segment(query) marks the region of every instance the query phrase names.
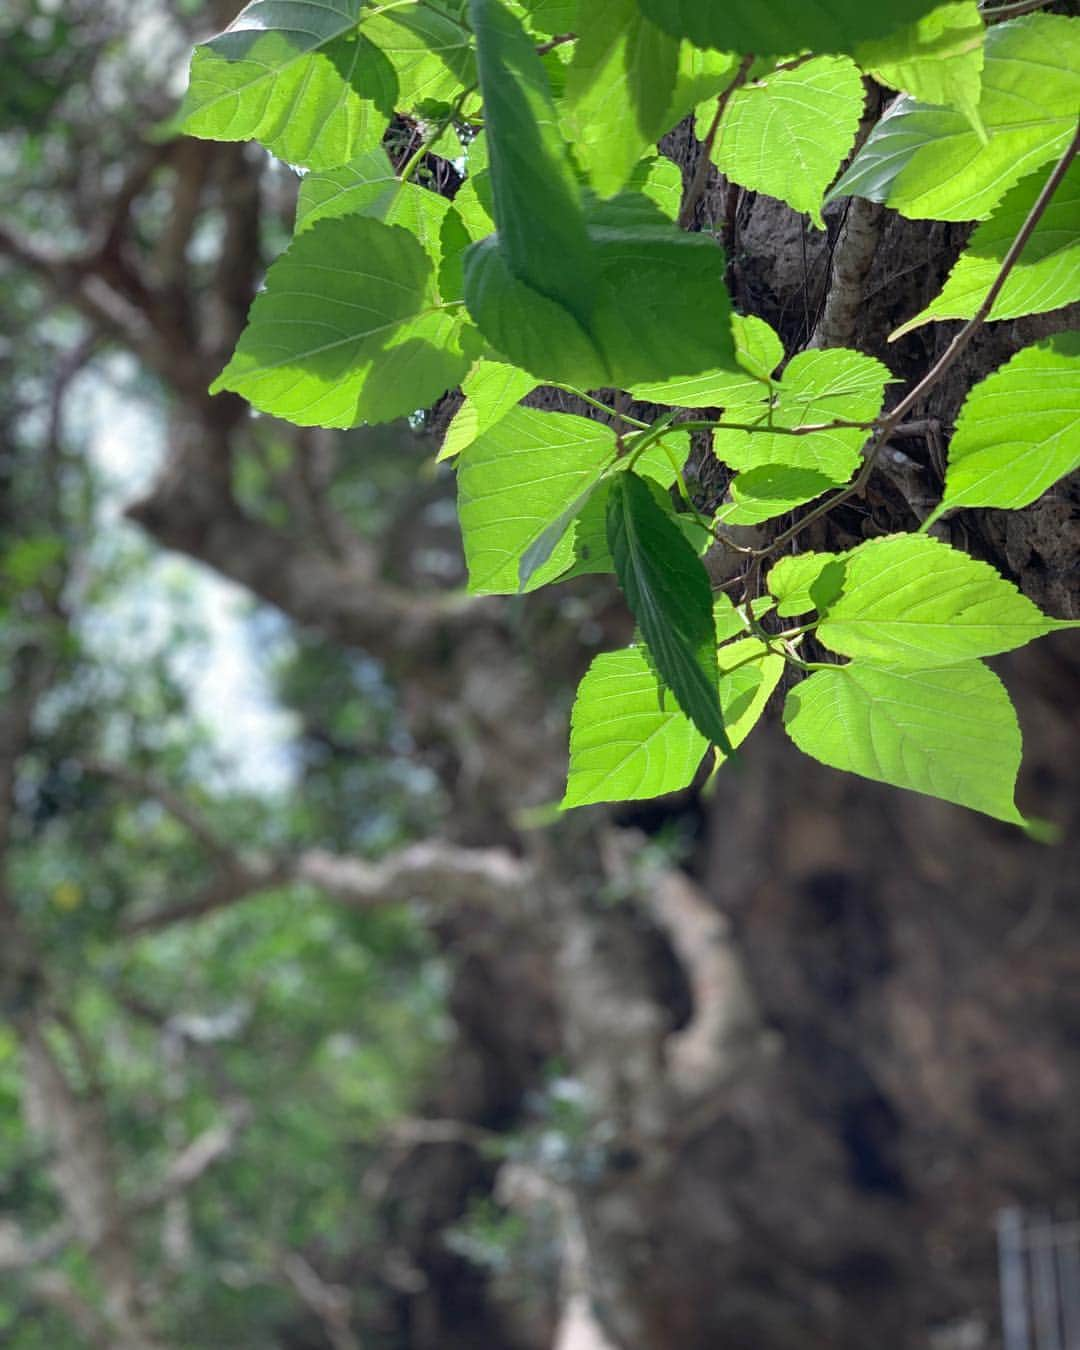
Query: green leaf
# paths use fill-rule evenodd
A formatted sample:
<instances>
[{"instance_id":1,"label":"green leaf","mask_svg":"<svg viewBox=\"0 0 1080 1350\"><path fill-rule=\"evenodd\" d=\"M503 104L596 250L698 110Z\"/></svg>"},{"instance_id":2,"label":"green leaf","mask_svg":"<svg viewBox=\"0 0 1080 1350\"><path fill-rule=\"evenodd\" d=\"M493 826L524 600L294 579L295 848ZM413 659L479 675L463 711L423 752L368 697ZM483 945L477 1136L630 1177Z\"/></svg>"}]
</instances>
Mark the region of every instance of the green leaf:
<instances>
[{"instance_id":1,"label":"green leaf","mask_svg":"<svg viewBox=\"0 0 1080 1350\"><path fill-rule=\"evenodd\" d=\"M732 754L717 693L717 667L712 597L709 578L695 552L673 521L658 507L645 481L629 471L614 478L607 503L607 536L619 582L661 678L673 692L684 712L710 741Z\"/></svg>"},{"instance_id":2,"label":"green leaf","mask_svg":"<svg viewBox=\"0 0 1080 1350\"><path fill-rule=\"evenodd\" d=\"M831 604L815 634L820 642L835 652L886 664L942 665L1011 650L1051 631L1073 625L1046 617L1032 602L988 565L925 535L896 535L867 541L847 553L843 591Z\"/></svg>"},{"instance_id":3,"label":"green leaf","mask_svg":"<svg viewBox=\"0 0 1080 1350\"><path fill-rule=\"evenodd\" d=\"M678 0L639 0L642 11L657 25L673 35L689 38L695 45L765 56L781 56L808 49L821 53L849 53L863 40L885 37L933 10L939 0L878 0L872 5L859 0L817 0L811 5L802 0Z\"/></svg>"},{"instance_id":4,"label":"green leaf","mask_svg":"<svg viewBox=\"0 0 1080 1350\"><path fill-rule=\"evenodd\" d=\"M473 594L514 593L519 589L519 570L524 553L598 481L604 469L614 461L616 446L614 431L600 424L577 416L516 407L462 451L458 471L459 514L469 575L469 589ZM573 537L567 537L554 548L546 565L530 578L529 589L534 589L566 569L573 561Z\"/></svg>"},{"instance_id":5,"label":"green leaf","mask_svg":"<svg viewBox=\"0 0 1080 1350\"><path fill-rule=\"evenodd\" d=\"M361 423L387 421L428 406L460 381L470 365L461 306L443 306L436 291L432 264L418 241L407 230L355 214L341 219L323 219L299 235L268 271L265 290L257 296L232 359L210 389L213 393L232 389L262 411L305 425L348 427Z\"/></svg>"},{"instance_id":6,"label":"green leaf","mask_svg":"<svg viewBox=\"0 0 1080 1350\"><path fill-rule=\"evenodd\" d=\"M1080 96L1080 21L1057 15L1035 14L991 27L987 33L979 115L988 137L985 144L961 112L920 103L905 96L893 103L826 200L854 194L884 203L910 218L949 220L983 219L1014 184L1044 163L1061 156L1074 132Z\"/></svg>"},{"instance_id":7,"label":"green leaf","mask_svg":"<svg viewBox=\"0 0 1080 1350\"><path fill-rule=\"evenodd\" d=\"M782 558L770 571L767 580L768 588L778 601L777 614L781 617L801 616L812 610L824 613L841 592L845 573L844 559L841 555L825 552L809 552Z\"/></svg>"},{"instance_id":8,"label":"green leaf","mask_svg":"<svg viewBox=\"0 0 1080 1350\"><path fill-rule=\"evenodd\" d=\"M441 260L440 236L444 220L452 208L450 202L436 193L397 178L384 149L376 147L346 165L305 175L301 182L297 206L296 233L307 230L319 220L359 214L405 228L416 238L436 266Z\"/></svg>"},{"instance_id":9,"label":"green leaf","mask_svg":"<svg viewBox=\"0 0 1080 1350\"><path fill-rule=\"evenodd\" d=\"M588 233L593 286L587 314L579 303L574 311L513 277L497 235L471 248L466 258L466 296L470 313L491 345L538 378L588 389L606 387L630 388L642 382L734 364L722 251L705 236L678 231L653 203L636 194L624 194L590 211Z\"/></svg>"},{"instance_id":10,"label":"green leaf","mask_svg":"<svg viewBox=\"0 0 1080 1350\"><path fill-rule=\"evenodd\" d=\"M731 320L736 347L736 358L739 365L760 381L770 384L777 367L785 358L785 349L778 335L767 322L753 315L737 315Z\"/></svg>"},{"instance_id":11,"label":"green leaf","mask_svg":"<svg viewBox=\"0 0 1080 1350\"><path fill-rule=\"evenodd\" d=\"M389 59L396 74L398 89L397 108L410 111L425 102L452 103L462 90L476 83L476 63L470 34L465 26L449 14L422 0L396 0L389 4L366 7L360 31Z\"/></svg>"},{"instance_id":12,"label":"green leaf","mask_svg":"<svg viewBox=\"0 0 1080 1350\"><path fill-rule=\"evenodd\" d=\"M792 358L776 390L770 424L788 428L829 424L836 421L872 422L881 412L885 386L891 378L888 369L875 358L844 348L806 350ZM746 470L778 465L814 471L833 484L846 482L860 462L860 450L870 433L857 427L832 429L799 436L770 434L767 429L751 432L717 429L714 433L714 453L733 468ZM729 410L733 421L755 420L762 414L755 408Z\"/></svg>"},{"instance_id":13,"label":"green leaf","mask_svg":"<svg viewBox=\"0 0 1080 1350\"><path fill-rule=\"evenodd\" d=\"M731 84L740 66L739 56L733 53L704 50L686 41L680 43L675 85L665 119L668 128L673 127L700 103L719 94Z\"/></svg>"},{"instance_id":14,"label":"green leaf","mask_svg":"<svg viewBox=\"0 0 1080 1350\"><path fill-rule=\"evenodd\" d=\"M569 778L563 809L599 802L650 798L688 787L709 744L658 679L646 653L639 646L597 656L580 684L572 716ZM732 745L739 745L752 730L783 673L784 659L769 653L762 642L750 637L720 649L718 691Z\"/></svg>"},{"instance_id":15,"label":"green leaf","mask_svg":"<svg viewBox=\"0 0 1080 1350\"><path fill-rule=\"evenodd\" d=\"M682 192L682 176L679 167L672 161L663 156L657 156L652 158L638 161L631 172L627 184L628 191L642 194L657 205L669 220L675 220L679 214Z\"/></svg>"},{"instance_id":16,"label":"green leaf","mask_svg":"<svg viewBox=\"0 0 1080 1350\"><path fill-rule=\"evenodd\" d=\"M485 359L476 362L461 384L465 400L449 424L436 462L449 459L460 453L498 422L536 386L536 381L526 372L505 363Z\"/></svg>"},{"instance_id":17,"label":"green leaf","mask_svg":"<svg viewBox=\"0 0 1080 1350\"><path fill-rule=\"evenodd\" d=\"M578 8L578 0L517 0L514 8L520 12L529 31L544 37L569 34L576 31Z\"/></svg>"},{"instance_id":18,"label":"green leaf","mask_svg":"<svg viewBox=\"0 0 1080 1350\"><path fill-rule=\"evenodd\" d=\"M536 291L542 300L559 305L578 326L586 324L594 281L582 197L562 137L546 77L534 45L519 24L497 0L470 0L484 110L485 135L490 163L493 214L499 236L492 246L509 278ZM469 301L474 315L487 306ZM508 356L515 354L487 334Z\"/></svg>"},{"instance_id":19,"label":"green leaf","mask_svg":"<svg viewBox=\"0 0 1080 1350\"><path fill-rule=\"evenodd\" d=\"M398 87L393 68L376 46L354 32L363 10L363 0L252 0L224 33L195 49L189 85L179 115L181 129L192 136L223 141L257 139L281 159L317 169L348 162L362 147L377 146L393 112Z\"/></svg>"},{"instance_id":20,"label":"green leaf","mask_svg":"<svg viewBox=\"0 0 1080 1350\"><path fill-rule=\"evenodd\" d=\"M1071 164L994 302L988 319L1001 320L1050 311L1080 300L1080 161ZM890 334L890 342L932 320L972 318L997 277L1004 260L1047 179L1045 168L1025 179L1010 191L989 219L978 226L939 295L922 312Z\"/></svg>"},{"instance_id":21,"label":"green leaf","mask_svg":"<svg viewBox=\"0 0 1080 1350\"><path fill-rule=\"evenodd\" d=\"M784 349L777 335L766 322L754 316L732 315L731 323L738 369L717 369L700 375L676 378L671 380L636 384L631 391L635 399L685 408L736 407L754 418L764 415L772 373L784 358Z\"/></svg>"},{"instance_id":22,"label":"green leaf","mask_svg":"<svg viewBox=\"0 0 1080 1350\"><path fill-rule=\"evenodd\" d=\"M915 23L886 39L858 44L855 54L858 64L880 83L908 94L925 104L954 108L963 113L980 136L985 135L978 112L981 93L985 28L976 0L953 0L937 7Z\"/></svg>"},{"instance_id":23,"label":"green leaf","mask_svg":"<svg viewBox=\"0 0 1080 1350\"><path fill-rule=\"evenodd\" d=\"M835 479L814 469L793 467L780 464L765 464L738 474L728 485L732 500L717 510L716 523L722 525L751 525L773 519L815 499L830 488L838 485Z\"/></svg>"},{"instance_id":24,"label":"green leaf","mask_svg":"<svg viewBox=\"0 0 1080 1350\"><path fill-rule=\"evenodd\" d=\"M579 13L576 43L566 82L564 127L596 191L605 198L624 188L634 165L671 125L665 118L674 92L679 60L679 42L661 31L642 15L634 0L589 0Z\"/></svg>"},{"instance_id":25,"label":"green leaf","mask_svg":"<svg viewBox=\"0 0 1080 1350\"><path fill-rule=\"evenodd\" d=\"M997 677L979 662L970 661L935 669L886 668L857 663L818 671L788 693L783 717L789 736L802 751L827 765L974 809L1009 823L1025 823L1013 800L1021 756L1021 735L1009 696Z\"/></svg>"},{"instance_id":26,"label":"green leaf","mask_svg":"<svg viewBox=\"0 0 1080 1350\"><path fill-rule=\"evenodd\" d=\"M1036 500L1056 481L1080 466L1080 333L1071 332L1023 350L971 390L960 413L949 450L944 499L930 520L955 507L994 507L1018 510Z\"/></svg>"},{"instance_id":27,"label":"green leaf","mask_svg":"<svg viewBox=\"0 0 1080 1350\"><path fill-rule=\"evenodd\" d=\"M533 44L498 0L471 0L484 101L485 129L491 165L492 204L498 233L470 248L465 261L465 294L471 316L493 347L537 377L584 387L627 387L640 380L692 373L730 362L732 356L722 252L706 237L681 233L645 196L626 194L586 209L556 125L554 106Z\"/></svg>"},{"instance_id":28,"label":"green leaf","mask_svg":"<svg viewBox=\"0 0 1080 1350\"><path fill-rule=\"evenodd\" d=\"M722 172L737 184L782 200L797 211L809 213L817 228L824 229L821 207L823 195L855 141L865 97L860 72L847 57L817 57L792 69L775 71L730 96L713 149L713 160Z\"/></svg>"}]
</instances>

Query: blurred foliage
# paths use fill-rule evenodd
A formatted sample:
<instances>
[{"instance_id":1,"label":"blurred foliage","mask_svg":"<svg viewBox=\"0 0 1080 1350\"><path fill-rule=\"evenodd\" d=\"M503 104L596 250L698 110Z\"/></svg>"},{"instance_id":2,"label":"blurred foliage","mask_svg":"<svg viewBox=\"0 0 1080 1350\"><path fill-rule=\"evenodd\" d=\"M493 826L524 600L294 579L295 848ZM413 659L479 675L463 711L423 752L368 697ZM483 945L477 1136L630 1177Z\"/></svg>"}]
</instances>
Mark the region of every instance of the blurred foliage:
<instances>
[{"instance_id":1,"label":"blurred foliage","mask_svg":"<svg viewBox=\"0 0 1080 1350\"><path fill-rule=\"evenodd\" d=\"M12 845L2 864L23 925L47 970L50 995L70 1030L54 1047L77 1087L88 1070L72 1047L83 1046L99 1083L123 1197L132 1202L161 1179L170 1160L239 1099L251 1113L234 1146L185 1196L181 1246L159 1212L137 1220L141 1271L158 1295L154 1316L165 1344L204 1349L318 1344L317 1324L280 1272L283 1255L297 1253L354 1292L354 1314L369 1346L392 1345L382 1265L386 1236L363 1183L395 1121L417 1108L448 1035L443 967L408 911L353 912L300 885L269 891L206 919L131 939L123 929L132 916L185 901L212 878L214 863L182 824L151 798L94 771L99 760L163 780L241 851L273 853L315 844L371 858L429 831L442 806L431 774L414 757L391 689L375 662L285 629L278 617L249 608L242 640L272 655L272 696L290 716L295 735L282 749L287 781L238 778L213 721L192 708L192 676L215 657L202 604L206 585L186 563L162 564L118 511L130 488L104 468L94 450L103 422L134 403L146 408L151 429L165 422L163 396L154 380L92 345L80 321L48 300L30 272L0 263L0 346L0 699L10 699L21 653L45 654L49 677L28 750L18 765ZM33 239L63 249L85 228L102 184L118 191L133 143L167 110L167 87L202 19L201 4L149 5L133 19L130 4L12 0L0 18L0 150L17 228ZM26 1126L19 1045L11 1023L0 1020L0 1213L36 1238L62 1217L43 1145ZM85 1343L66 1318L38 1298L27 1274L0 1274L0 1343L12 1350L80 1350ZM333 484L338 508L355 528L378 529L390 518L384 499L416 466L399 455L400 431L372 475L345 471ZM281 521L275 476L291 455L267 424L267 451L241 463L238 493ZM71 1243L55 1262L91 1304L102 1296L87 1254ZM139 206L151 242L164 206L151 184Z\"/></svg>"}]
</instances>

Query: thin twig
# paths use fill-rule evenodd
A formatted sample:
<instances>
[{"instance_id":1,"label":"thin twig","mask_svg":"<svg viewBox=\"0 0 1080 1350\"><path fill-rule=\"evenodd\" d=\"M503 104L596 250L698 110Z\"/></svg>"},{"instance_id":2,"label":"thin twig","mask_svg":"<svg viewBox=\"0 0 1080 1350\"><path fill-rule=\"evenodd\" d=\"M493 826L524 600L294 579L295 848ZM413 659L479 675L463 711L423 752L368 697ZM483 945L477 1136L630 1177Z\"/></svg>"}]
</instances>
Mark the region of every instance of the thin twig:
<instances>
[{"instance_id":1,"label":"thin twig","mask_svg":"<svg viewBox=\"0 0 1080 1350\"><path fill-rule=\"evenodd\" d=\"M982 8L980 12L984 19L991 20L1016 17L1048 6L1053 0L1014 0L1014 3L1009 3Z\"/></svg>"},{"instance_id":2,"label":"thin twig","mask_svg":"<svg viewBox=\"0 0 1080 1350\"><path fill-rule=\"evenodd\" d=\"M881 450L913 407L932 390L964 351L992 311L993 306L1054 194L1080 149L1080 124L1072 140L1048 178L1008 251L992 284L975 314L954 337L940 358L910 393L901 400L880 425L872 440L861 469L852 483L818 506L777 537L769 547L760 551L762 557L776 552L813 522L862 491L866 486Z\"/></svg>"},{"instance_id":3,"label":"thin twig","mask_svg":"<svg viewBox=\"0 0 1080 1350\"><path fill-rule=\"evenodd\" d=\"M538 55L542 56L560 46L575 40L578 34L571 32L554 36L549 40L536 46L536 51Z\"/></svg>"},{"instance_id":4,"label":"thin twig","mask_svg":"<svg viewBox=\"0 0 1080 1350\"><path fill-rule=\"evenodd\" d=\"M754 59L753 54L746 54L731 84L719 95L715 114L702 144L700 156L693 177L684 197L678 220L679 227L686 230L690 227L698 204L704 192L713 148L724 112L733 93L744 83Z\"/></svg>"}]
</instances>

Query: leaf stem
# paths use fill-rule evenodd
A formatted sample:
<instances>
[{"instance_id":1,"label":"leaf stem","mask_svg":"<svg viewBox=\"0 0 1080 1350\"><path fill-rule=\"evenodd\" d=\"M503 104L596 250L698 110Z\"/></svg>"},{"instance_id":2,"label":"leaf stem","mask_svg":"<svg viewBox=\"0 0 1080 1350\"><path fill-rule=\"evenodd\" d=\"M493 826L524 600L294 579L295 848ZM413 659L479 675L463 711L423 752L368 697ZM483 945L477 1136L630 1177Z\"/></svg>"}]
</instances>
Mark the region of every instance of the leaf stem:
<instances>
[{"instance_id":1,"label":"leaf stem","mask_svg":"<svg viewBox=\"0 0 1080 1350\"><path fill-rule=\"evenodd\" d=\"M547 381L548 387L554 388L578 398L587 404L609 415L615 419L619 419L641 430L649 430L654 425L623 413L571 385Z\"/></svg>"},{"instance_id":2,"label":"leaf stem","mask_svg":"<svg viewBox=\"0 0 1080 1350\"><path fill-rule=\"evenodd\" d=\"M447 114L442 118L431 135L422 137L419 147L409 158L398 174L399 180L403 182L409 181L429 151L430 147L435 144L451 124L457 120L465 101L478 87L475 83L460 92Z\"/></svg>"}]
</instances>

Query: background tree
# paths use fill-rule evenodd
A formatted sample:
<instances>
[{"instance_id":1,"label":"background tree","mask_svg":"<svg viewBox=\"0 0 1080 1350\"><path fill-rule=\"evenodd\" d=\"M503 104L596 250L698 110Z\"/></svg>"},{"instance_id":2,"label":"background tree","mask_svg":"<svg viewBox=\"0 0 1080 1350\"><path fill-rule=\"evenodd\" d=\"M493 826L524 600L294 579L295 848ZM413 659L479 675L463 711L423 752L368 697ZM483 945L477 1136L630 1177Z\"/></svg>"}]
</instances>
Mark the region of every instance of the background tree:
<instances>
[{"instance_id":1,"label":"background tree","mask_svg":"<svg viewBox=\"0 0 1080 1350\"><path fill-rule=\"evenodd\" d=\"M566 711L592 655L629 639L630 621L605 577L585 577L529 601L465 597L449 475L429 468L459 395L404 423L332 433L250 416L239 397L206 393L233 350L259 282L291 230L297 177L256 147L177 138L169 125L190 45L231 21L236 5L54 6L22 0L5 23L4 131L12 217L0 235L5 316L0 519L5 690L0 738L4 1222L0 1236L4 1333L19 1350L49 1346L626 1347L941 1345L963 1332L994 1344L993 1213L1001 1202L1050 1203L1076 1184L1075 916L1065 901L1076 869L1075 644L1065 633L1002 661L1026 731L1023 808L1062 826L1064 842L1049 850L1007 826L794 759L771 716L740 763L705 792L549 819L565 778ZM681 170L686 223L725 235L734 303L774 325L787 349L854 344L914 383L955 330L928 325L887 346L888 333L935 297L970 228L909 220L858 200L826 208L824 234L788 207L711 170L687 121L662 146ZM127 371L115 401L147 405L161 421L165 449L127 508L153 546L190 556L251 593L278 697L297 719L288 788L239 789L222 770L212 728L193 724L177 654L200 660L199 615L168 597L159 641L108 640L109 599L148 567L146 549L122 542L87 450L87 391ZM972 384L1024 345L1076 318L1063 311L984 328L919 412L927 430L886 447L865 490L811 528L810 543L831 550L916 524L940 493L939 442ZM1076 617L1077 487L1069 478L1022 512L967 511L949 531L1054 615ZM398 168L423 148L426 122L396 117L384 142ZM720 502L726 479L700 448L689 477L699 508ZM416 164L448 196L460 184L460 159L428 152ZM551 387L529 402L604 416Z\"/></svg>"}]
</instances>

